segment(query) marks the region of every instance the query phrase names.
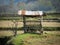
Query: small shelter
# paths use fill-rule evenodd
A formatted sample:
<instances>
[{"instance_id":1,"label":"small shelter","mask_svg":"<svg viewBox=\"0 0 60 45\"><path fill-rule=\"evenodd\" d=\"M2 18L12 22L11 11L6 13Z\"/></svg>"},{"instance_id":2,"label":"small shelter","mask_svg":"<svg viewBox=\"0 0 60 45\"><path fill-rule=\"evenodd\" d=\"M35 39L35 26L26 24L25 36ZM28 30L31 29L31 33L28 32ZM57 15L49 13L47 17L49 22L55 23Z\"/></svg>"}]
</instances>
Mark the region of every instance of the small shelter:
<instances>
[{"instance_id":1,"label":"small shelter","mask_svg":"<svg viewBox=\"0 0 60 45\"><path fill-rule=\"evenodd\" d=\"M22 15L23 16L24 31L26 33L26 32L34 32L38 30L39 32L43 33L43 27L42 28L43 16L46 14L43 11L26 11L26 10L20 10L18 11L18 15ZM28 17L30 17L30 20L28 20L29 18ZM32 19L33 17L35 20ZM37 21L35 21L37 19ZM36 18L36 17L38 17ZM38 18L38 19L37 18ZM28 21L27 20L28 20ZM29 23L28 22L29 22ZM35 26L34 25L35 25ZM39 25L39 26L38 26Z\"/></svg>"}]
</instances>

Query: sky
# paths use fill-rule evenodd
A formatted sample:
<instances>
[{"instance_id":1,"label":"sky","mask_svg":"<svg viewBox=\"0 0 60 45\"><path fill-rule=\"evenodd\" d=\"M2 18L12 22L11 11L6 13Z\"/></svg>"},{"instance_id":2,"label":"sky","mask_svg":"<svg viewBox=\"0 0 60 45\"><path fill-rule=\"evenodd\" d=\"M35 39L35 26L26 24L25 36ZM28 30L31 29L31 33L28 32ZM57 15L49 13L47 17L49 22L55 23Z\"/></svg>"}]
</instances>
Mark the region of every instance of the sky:
<instances>
[{"instance_id":1,"label":"sky","mask_svg":"<svg viewBox=\"0 0 60 45\"><path fill-rule=\"evenodd\" d=\"M13 5L14 9L19 10L25 9L26 10L36 10L47 11L51 11L60 10L60 7L59 9L60 4L59 1L55 0L13 0L13 4L15 5ZM0 5L10 5L11 4L10 1L12 0L0 0ZM59 6L56 6L58 5L59 3Z\"/></svg>"}]
</instances>

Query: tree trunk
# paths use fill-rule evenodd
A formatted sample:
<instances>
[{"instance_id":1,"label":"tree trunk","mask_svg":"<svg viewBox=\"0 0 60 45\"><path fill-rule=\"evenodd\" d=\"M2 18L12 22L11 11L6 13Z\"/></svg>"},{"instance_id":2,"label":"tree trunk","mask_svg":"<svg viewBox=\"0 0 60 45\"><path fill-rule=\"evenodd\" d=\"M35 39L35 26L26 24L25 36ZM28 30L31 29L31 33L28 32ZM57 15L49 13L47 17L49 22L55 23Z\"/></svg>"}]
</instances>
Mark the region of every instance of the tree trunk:
<instances>
[{"instance_id":1,"label":"tree trunk","mask_svg":"<svg viewBox=\"0 0 60 45\"><path fill-rule=\"evenodd\" d=\"M15 37L17 34L17 28L18 22L15 20L13 20L14 26L14 31L13 29L14 35Z\"/></svg>"}]
</instances>

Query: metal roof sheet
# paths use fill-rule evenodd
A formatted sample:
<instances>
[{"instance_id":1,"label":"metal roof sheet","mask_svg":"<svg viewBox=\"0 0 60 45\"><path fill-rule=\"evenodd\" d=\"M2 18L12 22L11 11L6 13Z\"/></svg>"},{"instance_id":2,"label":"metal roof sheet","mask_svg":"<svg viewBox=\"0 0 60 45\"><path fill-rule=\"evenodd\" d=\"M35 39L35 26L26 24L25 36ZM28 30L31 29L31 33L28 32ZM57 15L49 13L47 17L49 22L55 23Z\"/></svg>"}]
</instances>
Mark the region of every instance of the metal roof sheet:
<instances>
[{"instance_id":1,"label":"metal roof sheet","mask_svg":"<svg viewBox=\"0 0 60 45\"><path fill-rule=\"evenodd\" d=\"M43 11L31 11L19 10L18 13L18 15L43 15Z\"/></svg>"}]
</instances>

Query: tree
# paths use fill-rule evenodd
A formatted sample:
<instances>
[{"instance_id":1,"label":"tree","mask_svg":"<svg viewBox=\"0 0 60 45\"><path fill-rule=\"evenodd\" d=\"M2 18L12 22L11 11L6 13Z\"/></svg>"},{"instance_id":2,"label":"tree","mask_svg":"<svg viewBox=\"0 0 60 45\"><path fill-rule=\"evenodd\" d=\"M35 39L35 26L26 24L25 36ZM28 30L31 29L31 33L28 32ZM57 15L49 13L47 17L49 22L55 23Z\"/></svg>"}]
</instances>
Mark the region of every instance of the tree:
<instances>
[{"instance_id":1,"label":"tree","mask_svg":"<svg viewBox=\"0 0 60 45\"><path fill-rule=\"evenodd\" d=\"M17 31L18 21L14 20L12 20L13 24L12 25L12 29L14 26L13 33L14 31L14 36L18 35L17 34Z\"/></svg>"}]
</instances>

